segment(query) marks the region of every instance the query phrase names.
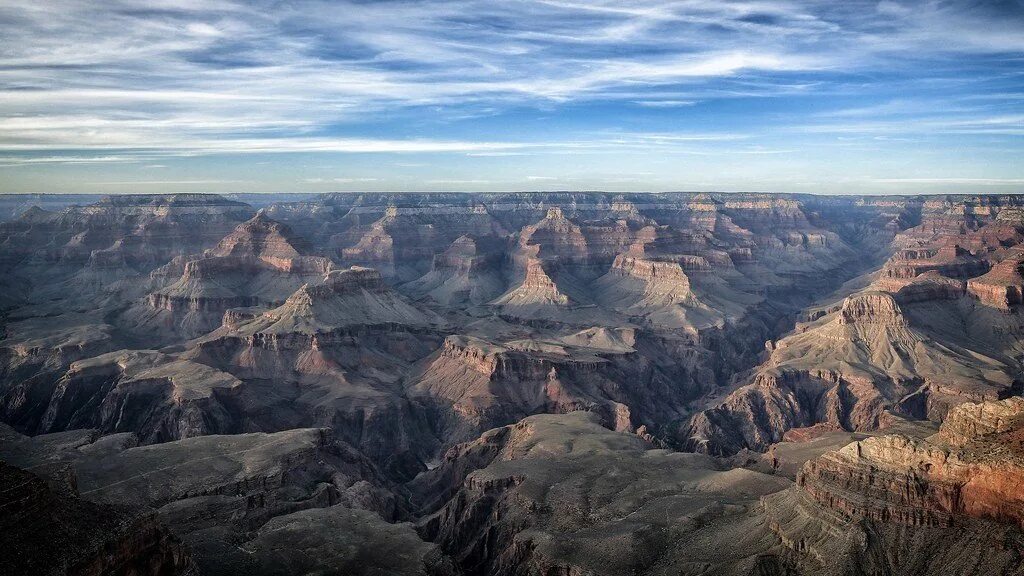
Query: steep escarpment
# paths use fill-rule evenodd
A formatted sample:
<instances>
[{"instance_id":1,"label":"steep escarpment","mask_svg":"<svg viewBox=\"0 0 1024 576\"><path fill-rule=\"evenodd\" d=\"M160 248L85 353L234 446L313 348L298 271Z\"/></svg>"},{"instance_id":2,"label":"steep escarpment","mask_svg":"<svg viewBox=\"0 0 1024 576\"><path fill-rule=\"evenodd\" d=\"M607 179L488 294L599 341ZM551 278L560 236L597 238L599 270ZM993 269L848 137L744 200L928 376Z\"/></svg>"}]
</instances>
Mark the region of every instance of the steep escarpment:
<instances>
[{"instance_id":1,"label":"steep escarpment","mask_svg":"<svg viewBox=\"0 0 1024 576\"><path fill-rule=\"evenodd\" d=\"M619 255L615 260L609 272L595 282L597 294L604 305L618 310L630 316L640 317L659 328L682 329L695 333L709 326L721 327L725 321L718 312L702 302L692 291L689 279L678 262L664 262Z\"/></svg>"},{"instance_id":2,"label":"steep escarpment","mask_svg":"<svg viewBox=\"0 0 1024 576\"><path fill-rule=\"evenodd\" d=\"M1015 251L1003 260L996 264L985 274L971 279L967 283L967 291L984 304L1008 312L1018 305L1024 303L1024 276L1021 272L1021 268L1024 264L1024 255L1019 251Z\"/></svg>"},{"instance_id":3,"label":"steep escarpment","mask_svg":"<svg viewBox=\"0 0 1024 576\"><path fill-rule=\"evenodd\" d=\"M74 363L58 382L36 431L45 433L82 428L95 428L104 433L132 432L147 444L202 435L230 432L235 428L232 418L218 399L218 394L226 394L241 385L240 381L228 374L201 364L150 351L118 351Z\"/></svg>"},{"instance_id":4,"label":"steep escarpment","mask_svg":"<svg viewBox=\"0 0 1024 576\"><path fill-rule=\"evenodd\" d=\"M744 514L757 497L785 487L788 481L744 470L719 471L706 456L649 450L641 438L600 428L596 416L580 413L534 416L502 430L490 432L475 443L457 448L430 475L459 487L448 503L421 523L420 532L440 545L468 574L569 573L615 574L657 572L662 565L685 571L710 570L723 574L745 574L764 566L780 568L785 564L773 554L781 549L768 533L752 529L757 521ZM481 467L467 474L465 459ZM437 490L439 485L424 478L422 486ZM731 541L727 552L717 543Z\"/></svg>"},{"instance_id":5,"label":"steep escarpment","mask_svg":"<svg viewBox=\"0 0 1024 576\"><path fill-rule=\"evenodd\" d=\"M565 341L515 340L496 343L460 335L448 337L441 349L421 364L421 369L409 379L410 391L437 412L438 436L451 442L466 440L489 428L509 424L532 414L563 413L582 410L595 413L607 427L617 430L642 433L662 433L660 423L676 420L685 413L686 404L702 392L700 377L707 375L699 361L682 361L676 366L657 366L620 338L624 337L636 344L633 333L607 336L599 341L591 338L571 344Z\"/></svg>"},{"instance_id":6,"label":"steep escarpment","mask_svg":"<svg viewBox=\"0 0 1024 576\"><path fill-rule=\"evenodd\" d=\"M545 269L542 260L535 258L530 258L526 261L523 276L520 282L507 292L491 302L492 305L500 306L506 314L521 316L538 316L555 311L559 308L567 309L575 303L556 283Z\"/></svg>"},{"instance_id":7,"label":"steep escarpment","mask_svg":"<svg viewBox=\"0 0 1024 576\"><path fill-rule=\"evenodd\" d=\"M1021 530L1024 506L1017 491L1024 465L1020 431L1024 430L1024 402L1019 397L1000 401L962 404L950 412L938 433L924 440L902 434L870 437L808 461L799 473L796 487L762 498L762 509L769 527L793 553L794 563L807 571L820 574L881 573L950 574L1013 574L1019 572L1024 536Z\"/></svg>"},{"instance_id":8,"label":"steep escarpment","mask_svg":"<svg viewBox=\"0 0 1024 576\"><path fill-rule=\"evenodd\" d=\"M137 304L121 318L121 322L130 324L135 331L169 332L187 338L197 337L218 327L226 311L232 308L260 306L271 307L282 304L287 297L304 284L319 280L335 267L329 259L310 255L310 248L303 239L296 237L288 227L272 220L262 212L240 225L211 249L199 256L187 257L154 272L151 276L155 281L172 273L172 269L180 265L180 278L148 294L144 301Z\"/></svg>"},{"instance_id":9,"label":"steep escarpment","mask_svg":"<svg viewBox=\"0 0 1024 576\"><path fill-rule=\"evenodd\" d=\"M159 523L154 514L126 507L96 504L80 498L72 485L66 486L63 491L54 489L38 476L0 461L0 511L0 543L5 551L0 560L0 570L7 574L80 574L84 576L112 574L162 575L188 573L193 567L192 560L182 544Z\"/></svg>"},{"instance_id":10,"label":"steep escarpment","mask_svg":"<svg viewBox=\"0 0 1024 576\"><path fill-rule=\"evenodd\" d=\"M400 380L413 363L436 349L443 338L439 333L440 319L430 311L416 306L386 286L377 271L361 268L330 272L321 282L304 285L276 309L236 315L225 327L201 339L183 357L229 373L244 384L220 397L243 430L277 430L305 426L330 426L345 440L361 449L384 469L400 476L417 473L435 440L425 429L424 423L402 391Z\"/></svg>"},{"instance_id":11,"label":"steep escarpment","mask_svg":"<svg viewBox=\"0 0 1024 576\"><path fill-rule=\"evenodd\" d=\"M1012 391L1018 368L1015 361L980 344L964 327L983 318L970 308L960 307L959 300L900 304L890 293L868 290L846 299L840 309L801 328L776 344L768 361L759 368L752 383L733 392L718 405L694 416L688 432L692 448L715 453L733 453L743 448L762 449L781 440L785 430L822 423L844 430L872 430L885 426L888 409L914 417L940 421L951 407L965 401L995 399ZM946 307L941 322L928 324L919 321L920 315L909 312L916 307Z\"/></svg>"}]
</instances>

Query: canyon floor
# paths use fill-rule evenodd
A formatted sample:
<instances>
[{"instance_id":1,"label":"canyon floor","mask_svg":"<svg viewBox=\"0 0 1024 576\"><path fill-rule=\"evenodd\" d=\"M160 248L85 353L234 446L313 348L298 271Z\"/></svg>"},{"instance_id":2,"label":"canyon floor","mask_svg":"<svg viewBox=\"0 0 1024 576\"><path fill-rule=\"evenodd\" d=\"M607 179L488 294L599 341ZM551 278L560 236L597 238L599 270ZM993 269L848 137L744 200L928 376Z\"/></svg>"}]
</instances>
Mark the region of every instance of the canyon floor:
<instances>
[{"instance_id":1,"label":"canyon floor","mask_svg":"<svg viewBox=\"0 0 1024 576\"><path fill-rule=\"evenodd\" d=\"M1024 574L1024 238L1024 197L991 195L858 197L773 194L697 194L520 193L516 194L333 194L303 197L187 195L0 197L0 550L0 574L255 575L928 575Z\"/></svg>"}]
</instances>

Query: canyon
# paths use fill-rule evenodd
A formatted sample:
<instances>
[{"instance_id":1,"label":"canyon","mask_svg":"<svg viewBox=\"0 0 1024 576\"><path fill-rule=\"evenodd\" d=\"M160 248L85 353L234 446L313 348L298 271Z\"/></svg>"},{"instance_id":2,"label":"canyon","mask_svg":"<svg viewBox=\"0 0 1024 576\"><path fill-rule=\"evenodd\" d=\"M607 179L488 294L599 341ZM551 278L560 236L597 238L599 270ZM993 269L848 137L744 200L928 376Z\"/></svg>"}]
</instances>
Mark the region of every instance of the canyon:
<instances>
[{"instance_id":1,"label":"canyon","mask_svg":"<svg viewBox=\"0 0 1024 576\"><path fill-rule=\"evenodd\" d=\"M0 572L7 574L418 574L441 575L794 574L1024 574L1024 232L1024 197L1009 195L867 196L731 193L333 194L234 199L202 194L6 198L0 220L0 534Z\"/></svg>"}]
</instances>

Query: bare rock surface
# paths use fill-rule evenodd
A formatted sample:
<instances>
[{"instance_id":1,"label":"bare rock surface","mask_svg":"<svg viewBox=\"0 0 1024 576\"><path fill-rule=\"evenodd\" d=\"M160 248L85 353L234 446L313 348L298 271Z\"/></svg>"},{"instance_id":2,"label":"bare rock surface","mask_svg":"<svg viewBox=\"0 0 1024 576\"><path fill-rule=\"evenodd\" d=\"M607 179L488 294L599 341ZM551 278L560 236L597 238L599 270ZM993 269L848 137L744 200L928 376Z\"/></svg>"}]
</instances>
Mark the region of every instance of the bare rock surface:
<instances>
[{"instance_id":1,"label":"bare rock surface","mask_svg":"<svg viewBox=\"0 0 1024 576\"><path fill-rule=\"evenodd\" d=\"M511 574L553 572L603 574L642 573L749 573L763 564L782 566L770 556L776 544L766 531L750 530L758 520L747 515L759 496L787 487L789 481L741 469L719 470L708 457L653 450L639 437L603 430L593 415L577 412L572 414L535 416L504 429L490 432L474 444L456 449L432 475L457 481L464 458L473 458L481 468L468 474L446 506L424 521L421 531L436 541L469 573ZM721 541L732 542L728 549L711 550ZM473 455L483 450L487 457Z\"/></svg>"}]
</instances>

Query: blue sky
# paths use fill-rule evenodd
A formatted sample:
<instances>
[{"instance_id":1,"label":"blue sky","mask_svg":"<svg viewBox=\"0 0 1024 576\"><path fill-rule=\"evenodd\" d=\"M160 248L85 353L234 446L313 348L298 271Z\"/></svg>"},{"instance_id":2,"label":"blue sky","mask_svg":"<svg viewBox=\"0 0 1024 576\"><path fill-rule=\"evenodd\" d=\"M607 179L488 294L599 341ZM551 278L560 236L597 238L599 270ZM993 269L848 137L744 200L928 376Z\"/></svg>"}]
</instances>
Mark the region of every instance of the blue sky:
<instances>
[{"instance_id":1,"label":"blue sky","mask_svg":"<svg viewBox=\"0 0 1024 576\"><path fill-rule=\"evenodd\" d=\"M451 1L245 2L230 0L0 0L0 192L264 192L598 190L619 191L714 190L839 193L1024 192L1024 2L777 1Z\"/></svg>"}]
</instances>

